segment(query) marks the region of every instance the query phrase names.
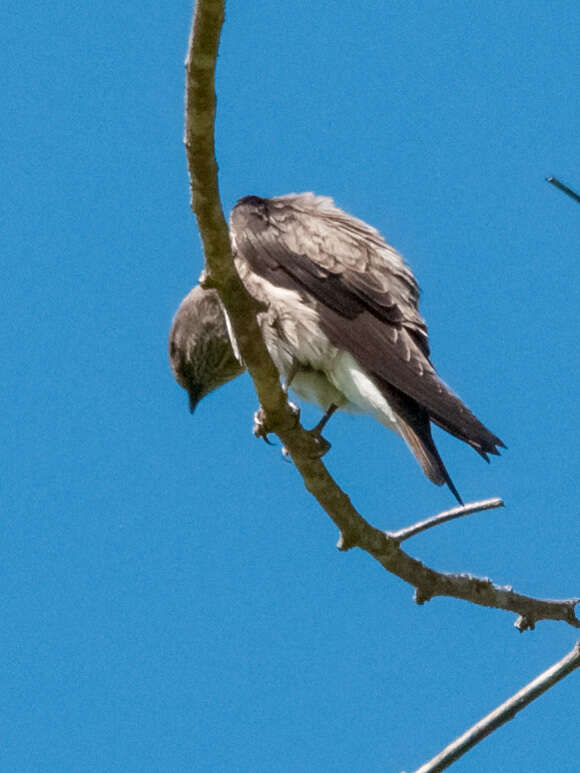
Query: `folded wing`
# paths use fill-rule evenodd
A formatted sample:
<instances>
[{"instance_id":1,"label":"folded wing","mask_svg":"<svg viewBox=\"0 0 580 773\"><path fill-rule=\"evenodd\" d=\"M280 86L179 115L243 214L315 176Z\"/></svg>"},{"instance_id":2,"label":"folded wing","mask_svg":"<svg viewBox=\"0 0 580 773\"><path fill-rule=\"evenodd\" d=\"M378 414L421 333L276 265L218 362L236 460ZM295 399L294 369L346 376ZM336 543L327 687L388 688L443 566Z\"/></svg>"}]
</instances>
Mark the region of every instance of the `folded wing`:
<instances>
[{"instance_id":1,"label":"folded wing","mask_svg":"<svg viewBox=\"0 0 580 773\"><path fill-rule=\"evenodd\" d=\"M333 345L349 352L372 378L402 419L403 434L428 475L435 483L450 482L430 436L429 419L470 445L485 458L504 445L500 439L489 431L437 375L430 361L427 327L418 310L419 288L410 270L396 251L388 245L374 228L336 208L331 199L306 194L292 195L269 199L248 196L240 200L232 212L231 222L232 240L238 260L244 260L253 272L276 285L299 292L305 299L315 303L322 331Z\"/></svg>"}]
</instances>

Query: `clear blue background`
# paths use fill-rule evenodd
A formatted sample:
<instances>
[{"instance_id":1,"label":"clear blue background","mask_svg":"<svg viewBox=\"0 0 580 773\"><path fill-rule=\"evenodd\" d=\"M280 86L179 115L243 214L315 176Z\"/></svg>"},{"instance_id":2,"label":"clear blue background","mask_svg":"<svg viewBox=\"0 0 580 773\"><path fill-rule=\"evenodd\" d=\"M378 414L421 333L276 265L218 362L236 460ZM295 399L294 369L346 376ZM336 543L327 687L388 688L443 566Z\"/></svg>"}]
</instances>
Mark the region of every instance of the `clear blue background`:
<instances>
[{"instance_id":1,"label":"clear blue background","mask_svg":"<svg viewBox=\"0 0 580 773\"><path fill-rule=\"evenodd\" d=\"M0 533L1 769L8 771L411 771L571 648L579 633L561 623L544 623L522 636L512 628L513 616L446 599L416 607L410 589L361 552L337 553L335 528L304 490L293 467L250 433L256 399L246 376L208 397L193 418L167 366L166 339L173 312L200 272L203 260L192 215L183 147L183 69L191 12L189 2L22 3L2 8L1 251L3 264L1 506ZM230 3L219 60L217 141L223 199L227 211L240 195L313 190L380 228L411 264L423 288L422 311L429 321L434 361L442 375L510 449L488 467L468 448L439 432L436 441L465 500L501 495L508 507L441 527L407 544L414 555L440 570L472 572L547 598L580 595L577 411L580 206L543 181L551 173L580 189L579 52L580 6L575 2L270 2ZM373 525L396 529L453 505L451 494L428 483L400 439L365 418L339 416L329 424L329 468ZM580 754L577 672L455 765L458 771L576 771ZM304 409L305 423L315 422L316 411Z\"/></svg>"}]
</instances>

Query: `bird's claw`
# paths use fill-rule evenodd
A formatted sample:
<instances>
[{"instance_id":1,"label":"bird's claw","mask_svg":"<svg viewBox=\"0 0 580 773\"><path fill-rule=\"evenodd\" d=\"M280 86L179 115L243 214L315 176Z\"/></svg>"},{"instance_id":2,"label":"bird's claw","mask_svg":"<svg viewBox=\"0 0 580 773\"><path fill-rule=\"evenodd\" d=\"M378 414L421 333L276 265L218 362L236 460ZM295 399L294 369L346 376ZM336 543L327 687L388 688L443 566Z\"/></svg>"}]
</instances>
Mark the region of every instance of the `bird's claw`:
<instances>
[{"instance_id":1,"label":"bird's claw","mask_svg":"<svg viewBox=\"0 0 580 773\"><path fill-rule=\"evenodd\" d=\"M254 414L253 419L254 421L252 430L255 437L261 438L270 445L275 445L269 440L268 436L272 431L268 424L264 410L261 405L258 410ZM289 401L288 405L294 417L294 426L298 425L300 413L299 408L293 403Z\"/></svg>"},{"instance_id":2,"label":"bird's claw","mask_svg":"<svg viewBox=\"0 0 580 773\"><path fill-rule=\"evenodd\" d=\"M320 459L331 449L331 443L322 436L319 429L317 427L307 431L313 440L313 448L310 455L312 459Z\"/></svg>"},{"instance_id":3,"label":"bird's claw","mask_svg":"<svg viewBox=\"0 0 580 773\"><path fill-rule=\"evenodd\" d=\"M290 409L294 417L294 426L296 426L299 422L300 414L300 410L298 406L294 403L292 401L288 400L288 406Z\"/></svg>"},{"instance_id":4,"label":"bird's claw","mask_svg":"<svg viewBox=\"0 0 580 773\"><path fill-rule=\"evenodd\" d=\"M275 444L270 441L268 436L270 432L268 428L264 411L261 405L258 410L254 414L253 419L254 421L252 430L255 437L263 439L267 444L272 446Z\"/></svg>"},{"instance_id":5,"label":"bird's claw","mask_svg":"<svg viewBox=\"0 0 580 773\"><path fill-rule=\"evenodd\" d=\"M312 448L310 453L311 459L318 459L325 455L331 448L331 444L322 436L321 431L324 424L320 423L312 429L307 431L313 441ZM271 432L266 419L265 413L261 405L258 410L254 413L253 433L255 437L263 439L269 445L275 445L268 437ZM295 404L289 401L288 404L295 418L295 424L299 423L300 410ZM288 450L283 445L282 450L282 455L287 461L291 458Z\"/></svg>"}]
</instances>

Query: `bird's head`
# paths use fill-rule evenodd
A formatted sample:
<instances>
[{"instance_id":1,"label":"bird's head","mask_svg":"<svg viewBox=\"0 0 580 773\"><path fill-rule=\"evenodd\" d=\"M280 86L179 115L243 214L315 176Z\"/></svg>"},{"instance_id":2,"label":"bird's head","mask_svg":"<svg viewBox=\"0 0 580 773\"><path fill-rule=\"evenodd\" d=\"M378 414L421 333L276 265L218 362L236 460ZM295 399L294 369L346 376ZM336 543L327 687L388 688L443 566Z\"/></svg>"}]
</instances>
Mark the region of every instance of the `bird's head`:
<instances>
[{"instance_id":1,"label":"bird's head","mask_svg":"<svg viewBox=\"0 0 580 773\"><path fill-rule=\"evenodd\" d=\"M174 318L169 337L169 355L172 370L177 381L188 393L190 410L192 414L198 402L213 390L243 373L244 368L237 359L230 343L225 316L216 291L197 285L182 301Z\"/></svg>"}]
</instances>

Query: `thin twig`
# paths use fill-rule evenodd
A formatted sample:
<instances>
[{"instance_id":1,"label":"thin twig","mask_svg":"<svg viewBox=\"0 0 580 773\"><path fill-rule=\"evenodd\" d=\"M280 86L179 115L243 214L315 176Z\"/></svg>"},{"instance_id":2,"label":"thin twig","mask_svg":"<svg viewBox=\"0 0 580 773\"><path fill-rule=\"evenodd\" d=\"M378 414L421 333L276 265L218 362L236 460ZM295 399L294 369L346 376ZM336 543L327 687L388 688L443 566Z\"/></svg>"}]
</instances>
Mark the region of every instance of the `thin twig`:
<instances>
[{"instance_id":1,"label":"thin twig","mask_svg":"<svg viewBox=\"0 0 580 773\"><path fill-rule=\"evenodd\" d=\"M488 499L459 506L453 508L442 512L410 526L396 531L389 531L385 532L390 538L395 540L399 543L433 527L452 520L486 510L504 507L504 501L500 498L491 498Z\"/></svg>"},{"instance_id":2,"label":"thin twig","mask_svg":"<svg viewBox=\"0 0 580 773\"><path fill-rule=\"evenodd\" d=\"M445 769L488 735L502 725L513 718L517 713L574 670L580 666L580 642L577 642L571 652L540 675L450 744L439 754L416 770L415 773L438 773Z\"/></svg>"},{"instance_id":3,"label":"thin twig","mask_svg":"<svg viewBox=\"0 0 580 773\"><path fill-rule=\"evenodd\" d=\"M550 176L546 178L546 181L553 185L557 188L576 201L576 202L580 203L580 195L564 184L557 178Z\"/></svg>"},{"instance_id":4,"label":"thin twig","mask_svg":"<svg viewBox=\"0 0 580 773\"><path fill-rule=\"evenodd\" d=\"M276 433L289 453L307 488L338 527L341 534L339 546L343 551L356 546L370 553L387 570L416 588L415 599L420 604L436 596L450 596L485 606L508 610L518 615L518 627L522 630L533 627L536 622L545 619L564 621L575 627L580 627L580 622L575 615L575 599L556 601L535 599L495 585L490 580L464 575L440 573L424 565L404 552L396 540L372 526L358 513L347 494L338 486L320 459L313 435L305 431L296 418L280 385L279 375L265 347L256 319L256 303L248 294L235 271L227 228L220 203L214 145L215 91L214 74L224 10L224 0L198 0L186 63L186 121L185 142L192 189L192 203L203 242L206 261L206 283L216 288L226 308L240 352L253 380L269 431Z\"/></svg>"}]
</instances>

